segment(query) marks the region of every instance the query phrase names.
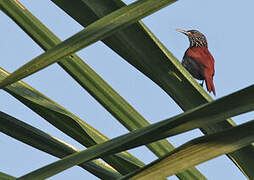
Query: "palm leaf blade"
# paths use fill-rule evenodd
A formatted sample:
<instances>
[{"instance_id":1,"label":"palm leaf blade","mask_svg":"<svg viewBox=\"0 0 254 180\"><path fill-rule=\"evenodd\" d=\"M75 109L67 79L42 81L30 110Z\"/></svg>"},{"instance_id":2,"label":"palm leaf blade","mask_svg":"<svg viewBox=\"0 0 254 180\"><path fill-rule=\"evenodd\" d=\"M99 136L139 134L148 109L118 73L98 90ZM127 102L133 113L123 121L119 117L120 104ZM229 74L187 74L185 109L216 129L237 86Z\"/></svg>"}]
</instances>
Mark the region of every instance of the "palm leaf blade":
<instances>
[{"instance_id":1,"label":"palm leaf blade","mask_svg":"<svg viewBox=\"0 0 254 180\"><path fill-rule=\"evenodd\" d=\"M147 166L141 170L126 177L120 179L142 180L149 179L153 177L159 178L163 178L174 174L181 171L190 166L196 165L221 155L234 151L254 142L254 120L249 122L232 128L231 129L197 138L181 146L170 153L163 158L156 161Z\"/></svg>"},{"instance_id":2,"label":"palm leaf blade","mask_svg":"<svg viewBox=\"0 0 254 180\"><path fill-rule=\"evenodd\" d=\"M105 82L86 64L76 55L71 55L72 57L67 57L57 63L62 67L96 99L114 116L126 127L130 130L134 130L149 125L149 123L133 108L121 97ZM24 11L12 1L4 1L3 4L3 9L7 15L11 17L14 21L40 45L44 50L48 50L61 42L55 35L32 15L28 10ZM157 142L153 143L147 145L150 150L158 156L161 157L174 148L172 145L165 140L162 140ZM198 170L194 168L189 169L176 175L182 179L186 179L190 180L194 177L198 177L200 179L206 179L202 175ZM60 1L63 2L70 2L68 1ZM76 7L70 6L74 8Z\"/></svg>"},{"instance_id":3,"label":"palm leaf blade","mask_svg":"<svg viewBox=\"0 0 254 180\"><path fill-rule=\"evenodd\" d=\"M200 106L192 110L179 115L170 119L163 121L157 123L137 130L133 132L123 135L101 144L92 147L86 150L69 156L32 172L21 177L30 179L35 178L46 178L51 176L73 166L82 162L86 162L96 158L102 157L107 155L116 153L148 143L150 143L156 140L177 134L188 130L181 127L182 126L186 126L187 119L189 123L189 130L198 126L205 126L211 123L221 121L223 117L227 118L241 113L250 111L254 109L254 99L250 99L253 93L254 86L249 87L215 101ZM221 106L225 106L225 104L230 104L231 106L225 109L222 109ZM243 144L246 145L251 142L248 141Z\"/></svg>"},{"instance_id":4,"label":"palm leaf blade","mask_svg":"<svg viewBox=\"0 0 254 180\"><path fill-rule=\"evenodd\" d=\"M177 0L160 0L156 1L150 0L140 0L135 2L128 6L122 8L99 20L95 22L88 27L51 49L30 61L14 72L4 80L0 82L0 88L2 88L17 81L34 73L46 67L64 57L70 55L75 52L115 32L120 29L125 27L134 22L166 6L176 1Z\"/></svg>"},{"instance_id":5,"label":"palm leaf blade","mask_svg":"<svg viewBox=\"0 0 254 180\"><path fill-rule=\"evenodd\" d=\"M17 82L12 85L5 88L4 90L10 94L32 110L59 129L79 142L83 145L87 147L93 146L93 145L104 142L108 140L108 138L86 123L56 103L23 82ZM124 153L109 157L105 157L105 161L120 172L120 173L125 174L134 170L135 170L144 165L143 163L133 156L128 153ZM7 72L0 68L0 80L8 76L8 72Z\"/></svg>"},{"instance_id":6,"label":"palm leaf blade","mask_svg":"<svg viewBox=\"0 0 254 180\"><path fill-rule=\"evenodd\" d=\"M1 172L0 173L0 179L3 180L14 180L17 178L14 177Z\"/></svg>"},{"instance_id":7,"label":"palm leaf blade","mask_svg":"<svg viewBox=\"0 0 254 180\"><path fill-rule=\"evenodd\" d=\"M29 125L0 111L0 131L18 140L38 149L45 152L57 157L62 158L71 154L81 151L76 148L70 145L59 139L49 135L40 130ZM102 165L104 164L98 160L94 161L79 165L99 178L104 179L115 179L120 177L121 175L109 166Z\"/></svg>"},{"instance_id":8,"label":"palm leaf blade","mask_svg":"<svg viewBox=\"0 0 254 180\"><path fill-rule=\"evenodd\" d=\"M212 101L212 99L200 86L181 65L171 52L168 51L145 25L141 21L128 27L103 40L103 42L136 68L147 76L162 88L167 94L171 96L180 107L185 111L196 107L204 103ZM72 9L68 1L52 0L56 4L65 11L84 27L113 11L125 5L119 0L111 0L106 2L96 1L76 0L70 3L75 6L75 10ZM254 179L254 172L251 168L254 167L254 161L249 161L250 157L254 159L254 149L253 145L249 145L234 152L226 155L239 167L241 171L251 179ZM211 125L208 127L201 128L201 131L206 134L217 132L234 126L235 124L230 118L225 121ZM84 9L87 14L83 15Z\"/></svg>"}]
</instances>

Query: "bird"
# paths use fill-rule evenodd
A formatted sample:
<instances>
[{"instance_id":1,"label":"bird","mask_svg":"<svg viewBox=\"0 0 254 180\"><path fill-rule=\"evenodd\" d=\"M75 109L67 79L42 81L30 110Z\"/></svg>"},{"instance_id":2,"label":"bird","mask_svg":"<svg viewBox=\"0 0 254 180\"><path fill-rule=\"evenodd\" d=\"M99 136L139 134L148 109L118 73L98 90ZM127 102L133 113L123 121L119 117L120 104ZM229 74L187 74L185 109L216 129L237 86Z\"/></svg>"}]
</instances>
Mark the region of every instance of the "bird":
<instances>
[{"instance_id":1,"label":"bird","mask_svg":"<svg viewBox=\"0 0 254 180\"><path fill-rule=\"evenodd\" d=\"M209 93L213 92L213 93L216 97L215 85L214 87L213 78L215 72L214 67L214 59L211 53L209 52L206 38L202 33L197 30L190 30L186 31L181 29L177 29L177 31L182 33L186 35L188 37L190 44L189 48L185 51L185 53L183 57L182 64L188 71L193 77L199 80L202 80L201 86L203 87L203 84L205 80L207 90Z\"/></svg>"}]
</instances>

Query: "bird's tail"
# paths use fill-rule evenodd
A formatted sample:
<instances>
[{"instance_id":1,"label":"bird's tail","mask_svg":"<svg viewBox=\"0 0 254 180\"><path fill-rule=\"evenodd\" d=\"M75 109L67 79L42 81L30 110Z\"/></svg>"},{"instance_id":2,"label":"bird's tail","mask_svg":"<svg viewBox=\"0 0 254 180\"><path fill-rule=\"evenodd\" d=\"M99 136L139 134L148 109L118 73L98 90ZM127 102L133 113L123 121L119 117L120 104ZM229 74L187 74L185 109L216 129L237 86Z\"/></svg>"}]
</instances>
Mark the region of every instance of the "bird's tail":
<instances>
[{"instance_id":1,"label":"bird's tail","mask_svg":"<svg viewBox=\"0 0 254 180\"><path fill-rule=\"evenodd\" d=\"M205 78L205 80L207 89L210 93L212 91L214 95L216 95L215 88L212 77L210 76Z\"/></svg>"}]
</instances>

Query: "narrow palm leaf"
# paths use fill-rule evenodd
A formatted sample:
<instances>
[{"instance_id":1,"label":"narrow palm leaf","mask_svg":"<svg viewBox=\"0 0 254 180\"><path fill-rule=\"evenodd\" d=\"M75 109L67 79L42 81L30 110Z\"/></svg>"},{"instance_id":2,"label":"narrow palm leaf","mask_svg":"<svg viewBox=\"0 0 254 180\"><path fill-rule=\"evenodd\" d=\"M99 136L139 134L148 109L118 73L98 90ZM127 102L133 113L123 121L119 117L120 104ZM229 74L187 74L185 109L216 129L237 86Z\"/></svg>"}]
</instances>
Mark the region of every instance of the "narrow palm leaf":
<instances>
[{"instance_id":1,"label":"narrow palm leaf","mask_svg":"<svg viewBox=\"0 0 254 180\"><path fill-rule=\"evenodd\" d=\"M103 106L118 120L129 130L132 131L142 127L148 126L149 122L141 115L127 102L115 91L95 72L76 55L72 54L70 57L66 57L57 63L65 70L83 87ZM2 4L4 12L10 17L35 41L45 50L52 48L62 42L52 32L27 10L24 11L24 5L22 8L13 1L3 1ZM170 143L165 140L163 140L153 143L147 145L149 149L159 157L160 157L171 151L174 147ZM196 168L192 168L176 175L181 179L185 179L189 180L193 179L206 179L202 175Z\"/></svg>"},{"instance_id":2,"label":"narrow palm leaf","mask_svg":"<svg viewBox=\"0 0 254 180\"><path fill-rule=\"evenodd\" d=\"M116 153L148 143L150 143L156 140L170 136L192 129L191 127L199 127L208 125L210 123L214 123L220 121L224 118L226 118L250 111L254 109L254 99L249 97L253 96L254 85L237 92L217 100L198 107L194 109L167 120L162 121L144 128L139 129L135 131L118 137L101 144L96 145L88 149L78 153L73 154L58 161L41 168L21 177L21 178L31 179L35 178L42 179L50 177L58 173L75 165L95 159L101 157ZM189 128L182 128L188 124ZM249 141L244 144L245 145L250 142ZM179 123L184 121L184 123Z\"/></svg>"},{"instance_id":3,"label":"narrow palm leaf","mask_svg":"<svg viewBox=\"0 0 254 180\"><path fill-rule=\"evenodd\" d=\"M45 96L28 85L22 82L18 82L14 84L3 89L6 91L32 110L38 114L54 126L73 138L84 146L89 147L107 141L109 139L92 127L79 118L56 103ZM123 153L104 158L104 160L122 174L125 174L134 170L135 170L144 165L143 163L129 153ZM7 72L0 68L0 80L4 78L9 75Z\"/></svg>"},{"instance_id":4,"label":"narrow palm leaf","mask_svg":"<svg viewBox=\"0 0 254 180\"><path fill-rule=\"evenodd\" d=\"M102 41L111 48L136 68L147 76L163 89L167 94L171 96L184 111L191 109L212 100L212 98L201 88L173 55L153 34L142 22L137 22L126 28L113 34ZM120 0L106 0L108 1L95 0L91 1L87 0L75 0L71 1L53 0L52 1L65 11L84 27L92 23L102 17L126 5ZM250 161L250 159L254 159L254 149L253 145L250 145L228 154L229 158L238 166L241 171L251 179L254 179L254 172L252 168L254 165L254 161ZM202 132L206 134L217 132L231 127L235 125L231 118L217 124L213 124L208 127L201 128Z\"/></svg>"},{"instance_id":5,"label":"narrow palm leaf","mask_svg":"<svg viewBox=\"0 0 254 180\"><path fill-rule=\"evenodd\" d=\"M173 175L176 173L180 172L187 168L201 163L221 155L234 151L254 142L254 120L247 123L223 131L208 135L198 138L186 143L173 151L164 157L150 164L138 171L121 179L139 180L143 180L152 179L152 177L158 178L158 179Z\"/></svg>"},{"instance_id":6,"label":"narrow palm leaf","mask_svg":"<svg viewBox=\"0 0 254 180\"><path fill-rule=\"evenodd\" d=\"M95 22L90 25L85 29L64 41L58 45L32 60L14 72L4 80L0 82L0 88L2 88L17 81L34 73L44 68L66 56L70 55L75 52L87 46L112 34L118 30L123 28L140 19L176 1L177 0L156 0L158 1L150 0L140 0L135 2L128 6L122 8L110 14Z\"/></svg>"},{"instance_id":7,"label":"narrow palm leaf","mask_svg":"<svg viewBox=\"0 0 254 180\"><path fill-rule=\"evenodd\" d=\"M76 55L72 55L72 57L67 57L57 63L62 67L83 87L109 111L115 117L130 130L133 130L149 125L148 121L141 115L127 102L115 91L95 72ZM52 48L61 42L57 37L27 10L25 11L21 8L13 1L6 1L2 3L3 9L6 13L9 16L26 32L45 50ZM150 145L152 151L159 156L163 155L174 147L165 140Z\"/></svg>"},{"instance_id":8,"label":"narrow palm leaf","mask_svg":"<svg viewBox=\"0 0 254 180\"><path fill-rule=\"evenodd\" d=\"M3 180L16 180L16 178L14 177L1 172L0 173L0 179Z\"/></svg>"},{"instance_id":9,"label":"narrow palm leaf","mask_svg":"<svg viewBox=\"0 0 254 180\"><path fill-rule=\"evenodd\" d=\"M21 121L2 112L0 112L0 131L14 138L35 148L50 154L57 157L62 158L69 155L81 151L73 146L62 141L57 138L47 134L42 131L27 124ZM96 176L101 179L107 179L109 180L119 178L121 175L112 168L99 160L95 160L87 163L80 164L80 166Z\"/></svg>"}]
</instances>

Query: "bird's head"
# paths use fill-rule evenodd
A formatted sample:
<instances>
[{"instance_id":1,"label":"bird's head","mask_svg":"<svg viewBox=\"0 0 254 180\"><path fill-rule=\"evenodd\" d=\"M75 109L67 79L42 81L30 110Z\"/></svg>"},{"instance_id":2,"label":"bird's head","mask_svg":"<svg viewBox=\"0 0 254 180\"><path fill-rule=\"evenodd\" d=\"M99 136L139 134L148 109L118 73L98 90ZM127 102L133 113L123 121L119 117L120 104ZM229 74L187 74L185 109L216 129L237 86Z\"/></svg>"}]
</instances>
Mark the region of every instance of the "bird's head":
<instances>
[{"instance_id":1,"label":"bird's head","mask_svg":"<svg viewBox=\"0 0 254 180\"><path fill-rule=\"evenodd\" d=\"M199 31L195 30L191 30L187 31L179 29L177 29L177 31L182 33L186 35L187 36L188 36L190 43L190 47L199 47L203 46L207 47L208 46L207 43L206 37L201 33Z\"/></svg>"}]
</instances>

